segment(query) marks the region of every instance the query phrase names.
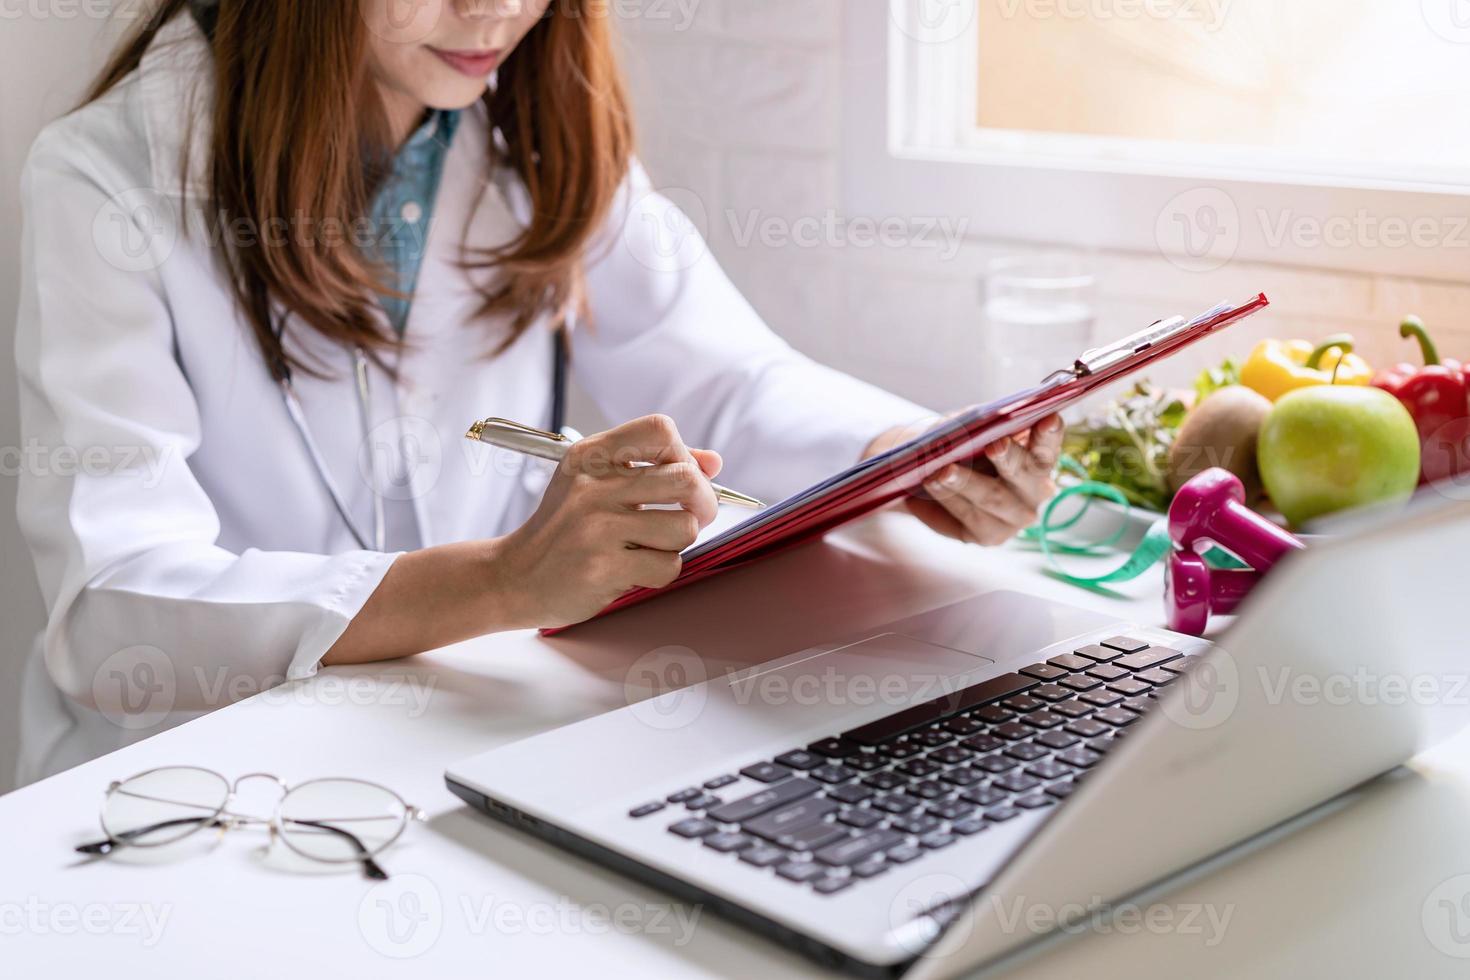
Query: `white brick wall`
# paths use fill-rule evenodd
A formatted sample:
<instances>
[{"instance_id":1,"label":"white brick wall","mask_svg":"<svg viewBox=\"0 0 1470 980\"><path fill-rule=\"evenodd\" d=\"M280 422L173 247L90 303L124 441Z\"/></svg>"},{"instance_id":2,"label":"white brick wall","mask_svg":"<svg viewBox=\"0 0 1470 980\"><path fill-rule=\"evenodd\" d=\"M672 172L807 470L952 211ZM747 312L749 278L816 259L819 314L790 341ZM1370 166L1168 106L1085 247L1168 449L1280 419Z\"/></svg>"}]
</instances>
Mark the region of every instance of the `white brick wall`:
<instances>
[{"instance_id":1,"label":"white brick wall","mask_svg":"<svg viewBox=\"0 0 1470 980\"><path fill-rule=\"evenodd\" d=\"M627 64L639 113L641 152L658 185L691 191L704 204L714 254L769 322L795 345L820 359L937 407L960 405L981 398L980 279L989 259L1038 248L969 239L948 259L937 250L864 248L855 244L775 247L734 233L755 218L824 219L840 209L843 26L844 0L639 0L634 16L626 16ZM1245 354L1257 338L1284 335L1313 337L1351 331L1370 360L1381 364L1415 354L1395 333L1401 316L1416 311L1433 325L1445 351L1470 356L1470 286L1236 262L1208 275L1184 272L1158 255L1103 252L1087 257L1100 276L1099 338L1118 338L1165 314L1196 312L1221 299L1240 299L1263 289L1273 298L1274 309L1154 371L1158 381L1186 384L1198 369L1229 354ZM873 106L873 126L881 125L882 107Z\"/></svg>"}]
</instances>

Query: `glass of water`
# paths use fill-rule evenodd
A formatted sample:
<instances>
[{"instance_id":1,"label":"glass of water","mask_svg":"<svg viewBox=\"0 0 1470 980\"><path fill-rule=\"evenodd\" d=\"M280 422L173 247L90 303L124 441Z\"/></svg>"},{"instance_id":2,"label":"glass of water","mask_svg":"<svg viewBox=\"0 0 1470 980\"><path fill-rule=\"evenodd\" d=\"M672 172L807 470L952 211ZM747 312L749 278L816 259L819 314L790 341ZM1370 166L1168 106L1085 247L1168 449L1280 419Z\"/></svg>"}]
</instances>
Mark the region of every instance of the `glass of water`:
<instances>
[{"instance_id":1,"label":"glass of water","mask_svg":"<svg viewBox=\"0 0 1470 980\"><path fill-rule=\"evenodd\" d=\"M1053 256L1003 258L991 262L984 284L983 349L987 395L995 398L1036 384L1059 368L1067 368L1094 343L1096 278L1077 258Z\"/></svg>"}]
</instances>

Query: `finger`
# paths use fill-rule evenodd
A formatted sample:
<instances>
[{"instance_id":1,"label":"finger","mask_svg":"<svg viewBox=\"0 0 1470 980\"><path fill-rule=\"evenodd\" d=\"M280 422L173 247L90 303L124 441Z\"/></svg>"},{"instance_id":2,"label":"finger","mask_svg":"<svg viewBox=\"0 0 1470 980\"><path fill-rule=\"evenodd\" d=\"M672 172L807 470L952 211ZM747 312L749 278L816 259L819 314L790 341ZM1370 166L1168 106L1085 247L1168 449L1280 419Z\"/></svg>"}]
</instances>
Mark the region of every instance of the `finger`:
<instances>
[{"instance_id":1,"label":"finger","mask_svg":"<svg viewBox=\"0 0 1470 980\"><path fill-rule=\"evenodd\" d=\"M1008 482L1015 483L1025 478L1028 473L1026 467L1029 461L1026 449L1013 439L1007 438L991 444L985 448L986 458L990 460L1000 478Z\"/></svg>"},{"instance_id":2,"label":"finger","mask_svg":"<svg viewBox=\"0 0 1470 980\"><path fill-rule=\"evenodd\" d=\"M694 543L702 528L693 512L682 510L646 510L627 513L622 533L624 541L628 546L665 552L680 552Z\"/></svg>"},{"instance_id":3,"label":"finger","mask_svg":"<svg viewBox=\"0 0 1470 980\"><path fill-rule=\"evenodd\" d=\"M963 523L936 501L916 498L910 498L904 502L907 510L933 531L946 537L968 543L974 542Z\"/></svg>"},{"instance_id":4,"label":"finger","mask_svg":"<svg viewBox=\"0 0 1470 980\"><path fill-rule=\"evenodd\" d=\"M941 485L950 495L962 497L979 510L999 519L1008 525L1020 529L1036 521L1037 508L1025 500L1017 489L1000 478L990 477L967 468L953 467L958 475L957 479L947 470L941 476Z\"/></svg>"},{"instance_id":5,"label":"finger","mask_svg":"<svg viewBox=\"0 0 1470 980\"><path fill-rule=\"evenodd\" d=\"M682 568L682 559L678 553L643 549L626 552L624 567L625 571L624 578L630 588L640 588L661 589L672 583L678 576Z\"/></svg>"},{"instance_id":6,"label":"finger","mask_svg":"<svg viewBox=\"0 0 1470 980\"><path fill-rule=\"evenodd\" d=\"M992 547L1003 545L1015 535L1016 528L987 513L981 511L959 498L952 498L939 502L964 525L968 540L981 546Z\"/></svg>"},{"instance_id":7,"label":"finger","mask_svg":"<svg viewBox=\"0 0 1470 980\"><path fill-rule=\"evenodd\" d=\"M701 449L690 449L690 454L708 478L713 479L719 475L723 468L723 459L716 451Z\"/></svg>"},{"instance_id":8,"label":"finger","mask_svg":"<svg viewBox=\"0 0 1470 980\"><path fill-rule=\"evenodd\" d=\"M578 444L585 450L596 450L607 454L613 461L626 466L636 463L653 463L674 462L688 457L688 451L673 420L666 415L652 415L630 421L582 442L589 445Z\"/></svg>"},{"instance_id":9,"label":"finger","mask_svg":"<svg viewBox=\"0 0 1470 980\"><path fill-rule=\"evenodd\" d=\"M938 503L964 526L971 540L982 545L993 546L1005 543L1015 534L1018 527L1008 523L980 508L966 496L936 481L926 486Z\"/></svg>"},{"instance_id":10,"label":"finger","mask_svg":"<svg viewBox=\"0 0 1470 980\"><path fill-rule=\"evenodd\" d=\"M1049 475L1056 465L1060 457L1065 431L1065 426L1060 416L1052 415L1032 428L1028 447L1034 466Z\"/></svg>"},{"instance_id":11,"label":"finger","mask_svg":"<svg viewBox=\"0 0 1470 980\"><path fill-rule=\"evenodd\" d=\"M627 508L664 504L678 504L695 515L702 526L708 525L718 513L718 500L711 484L698 465L691 460L628 469L622 479L617 481L612 492L615 501Z\"/></svg>"},{"instance_id":12,"label":"finger","mask_svg":"<svg viewBox=\"0 0 1470 980\"><path fill-rule=\"evenodd\" d=\"M1017 497L1033 512L1051 496L1050 470L1040 468L1032 454L1013 440L1007 440L986 447L986 456L994 466L1001 481L1012 489Z\"/></svg>"}]
</instances>

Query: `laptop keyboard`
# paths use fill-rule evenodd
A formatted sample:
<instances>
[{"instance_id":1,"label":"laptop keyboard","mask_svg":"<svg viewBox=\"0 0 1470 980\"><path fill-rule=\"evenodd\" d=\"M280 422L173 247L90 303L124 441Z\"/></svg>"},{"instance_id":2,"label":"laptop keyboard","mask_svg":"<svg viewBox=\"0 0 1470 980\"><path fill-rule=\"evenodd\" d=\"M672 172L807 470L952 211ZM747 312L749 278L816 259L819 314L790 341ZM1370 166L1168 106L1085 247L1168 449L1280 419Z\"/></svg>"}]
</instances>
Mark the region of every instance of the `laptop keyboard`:
<instances>
[{"instance_id":1,"label":"laptop keyboard","mask_svg":"<svg viewBox=\"0 0 1470 980\"><path fill-rule=\"evenodd\" d=\"M876 721L744 767L739 775L766 787L727 800L718 791L741 780L726 773L631 809L629 817L642 820L680 808L668 832L700 846L731 855L753 872L767 873L824 895L834 894L1030 811L1044 809L1066 798L1137 720L1156 703L1157 690L1175 681L1190 660L1176 650L1120 635L907 708Z\"/></svg>"}]
</instances>

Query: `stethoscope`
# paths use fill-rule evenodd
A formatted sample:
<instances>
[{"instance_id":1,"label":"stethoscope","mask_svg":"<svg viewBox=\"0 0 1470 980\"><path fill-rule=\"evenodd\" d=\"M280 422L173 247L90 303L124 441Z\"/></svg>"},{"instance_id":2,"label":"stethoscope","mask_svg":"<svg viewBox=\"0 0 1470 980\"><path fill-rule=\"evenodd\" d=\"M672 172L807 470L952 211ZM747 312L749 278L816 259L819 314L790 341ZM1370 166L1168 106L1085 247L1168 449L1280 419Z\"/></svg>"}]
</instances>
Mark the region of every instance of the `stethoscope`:
<instances>
[{"instance_id":1,"label":"stethoscope","mask_svg":"<svg viewBox=\"0 0 1470 980\"><path fill-rule=\"evenodd\" d=\"M354 517L312 434L293 384L290 365L283 358L277 363L275 372L288 415L316 472L335 509L360 548L380 552L386 551L386 516L383 495L376 487L372 488L372 534L368 537ZM355 345L352 349L354 390L365 451L368 455L368 472L377 474L376 450L373 439L372 392L369 360L361 347ZM581 437L565 426L568 352L567 330L559 329L553 335L552 406L550 432L567 432L572 439ZM538 478L528 474L527 489L532 490L531 482ZM283 333L278 329L278 343Z\"/></svg>"}]
</instances>

